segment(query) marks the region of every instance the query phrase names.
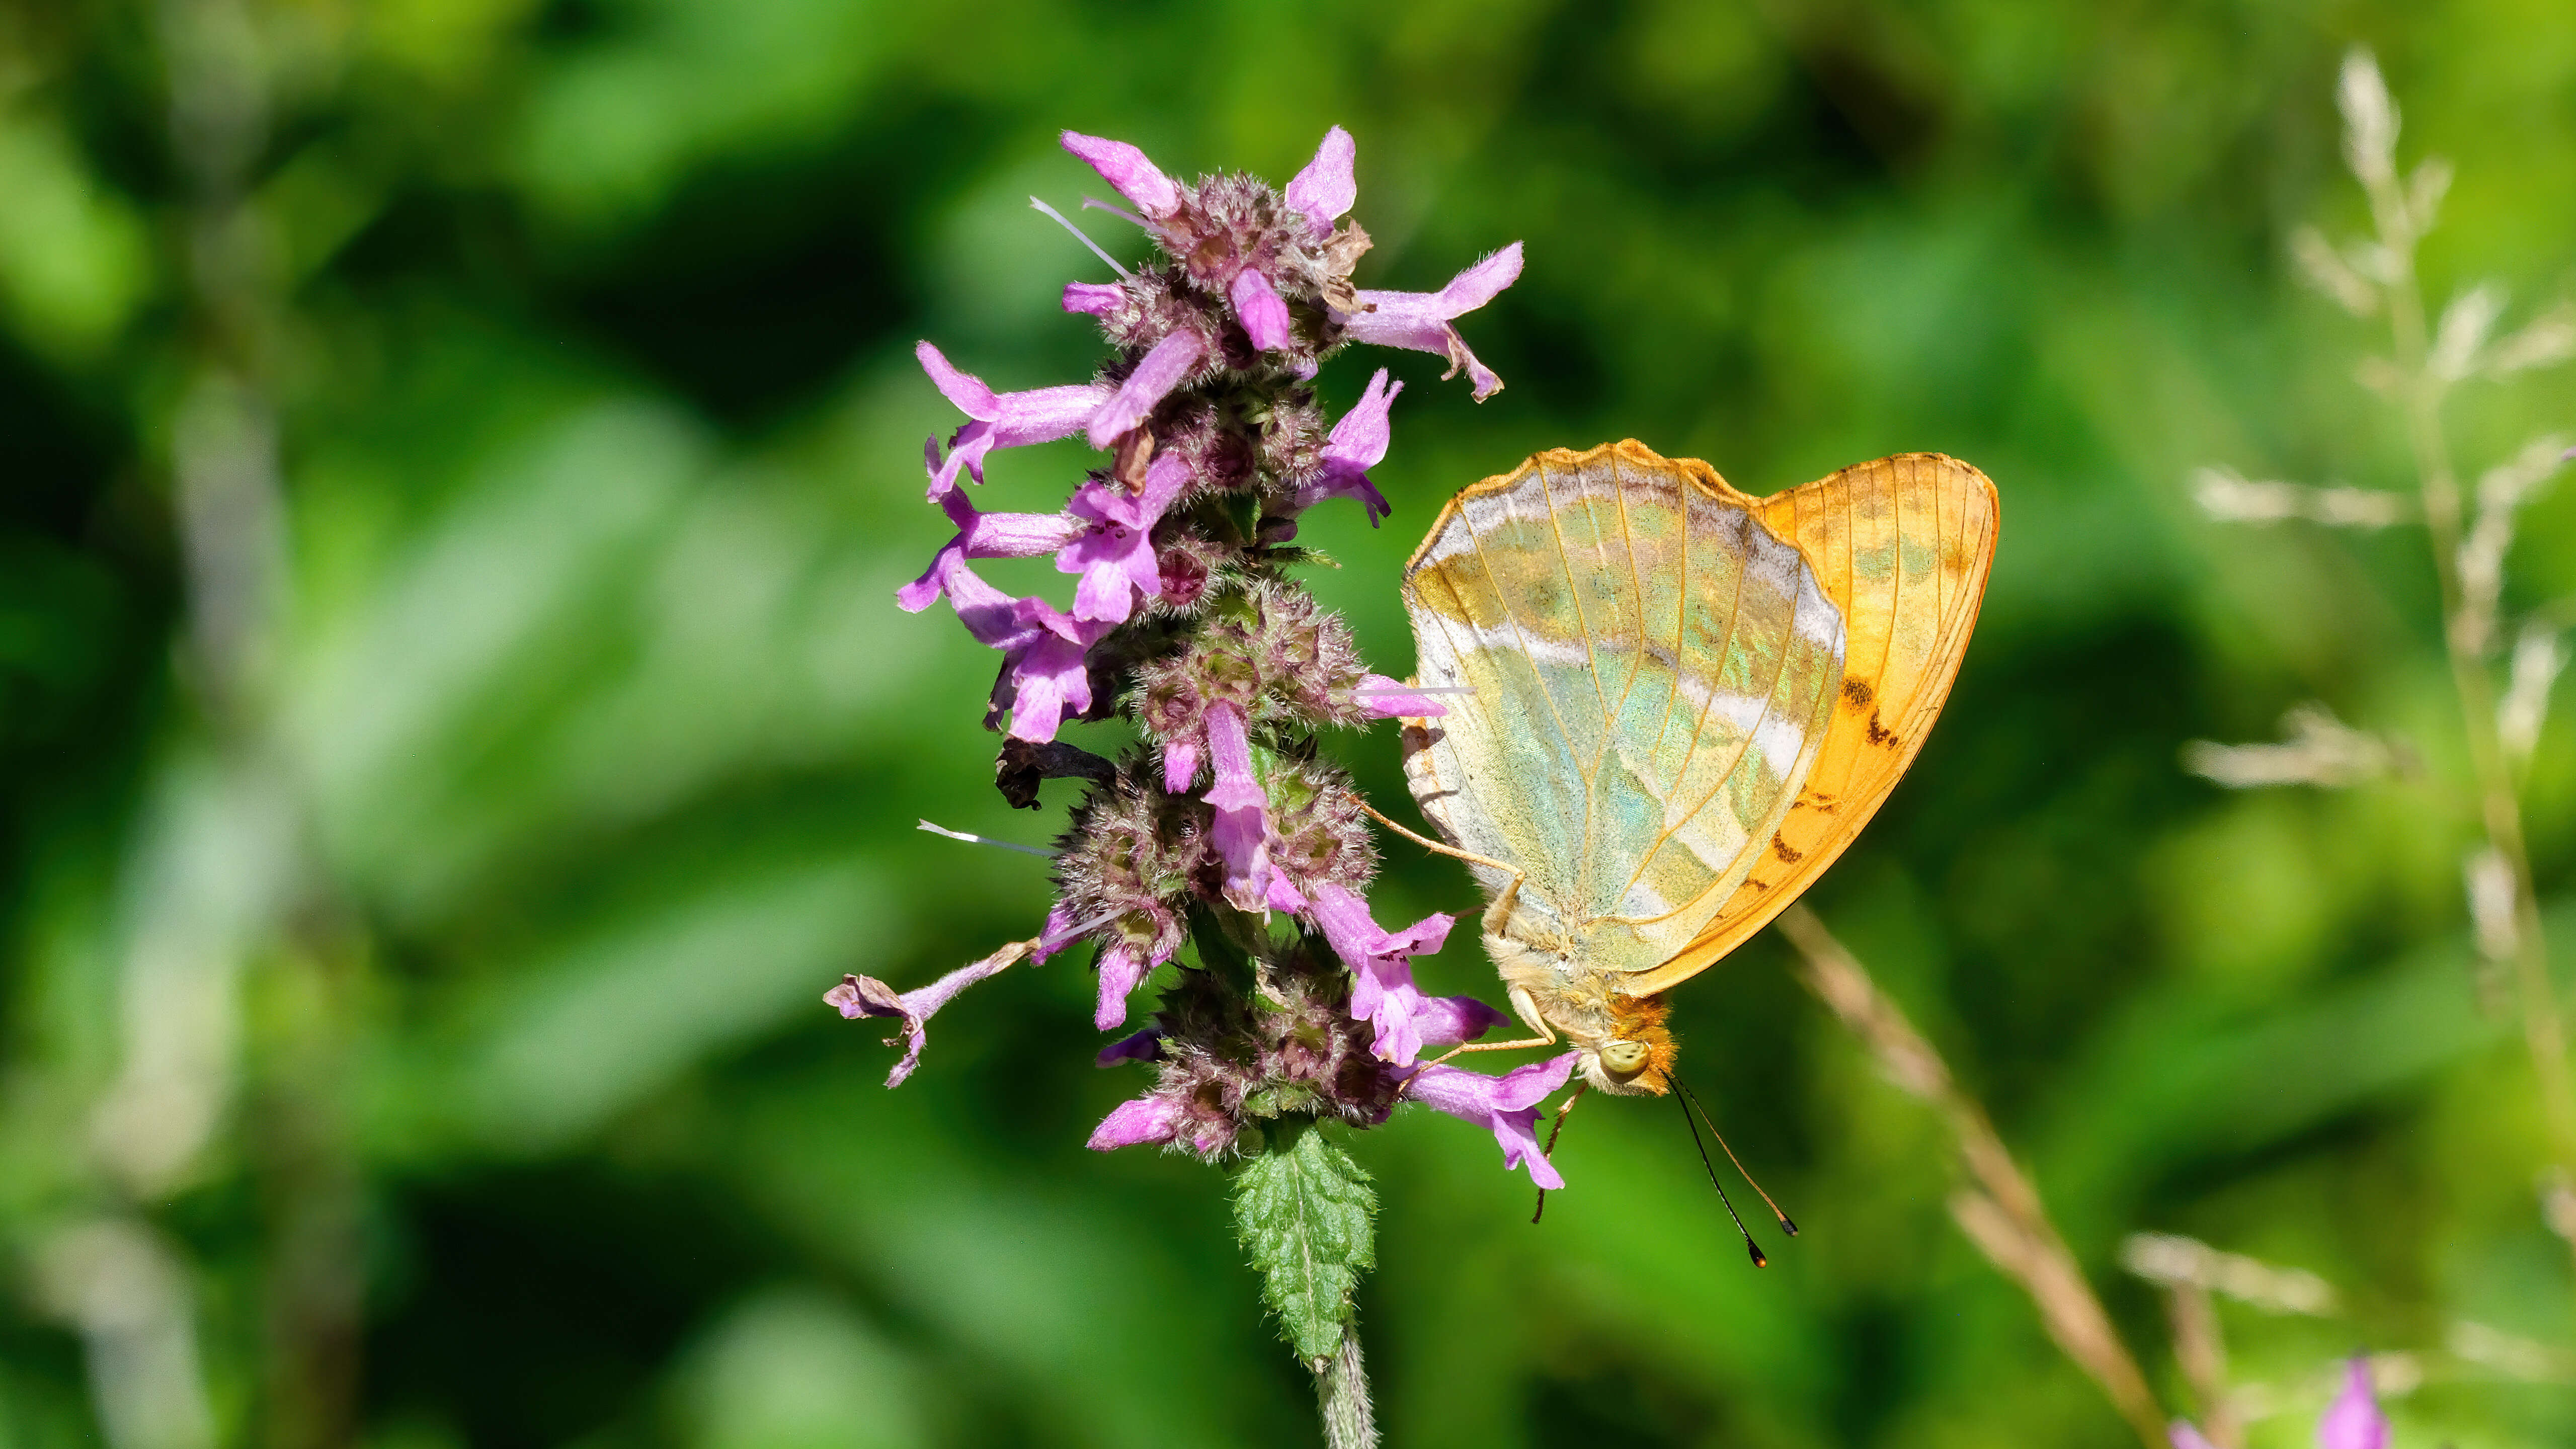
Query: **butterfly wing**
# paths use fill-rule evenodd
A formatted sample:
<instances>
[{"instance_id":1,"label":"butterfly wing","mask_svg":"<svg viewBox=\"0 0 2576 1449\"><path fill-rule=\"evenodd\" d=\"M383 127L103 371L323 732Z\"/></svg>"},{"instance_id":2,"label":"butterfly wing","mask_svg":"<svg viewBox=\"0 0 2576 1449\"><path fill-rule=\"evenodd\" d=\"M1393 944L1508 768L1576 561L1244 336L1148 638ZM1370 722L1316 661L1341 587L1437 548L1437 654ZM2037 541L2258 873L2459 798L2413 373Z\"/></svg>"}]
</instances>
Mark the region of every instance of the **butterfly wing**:
<instances>
[{"instance_id":1,"label":"butterfly wing","mask_svg":"<svg viewBox=\"0 0 2576 1449\"><path fill-rule=\"evenodd\" d=\"M1817 759L1844 675L1844 624L1807 559L1701 462L1666 460L1632 442L1539 454L1514 473L1469 487L1448 505L1407 568L1405 590L1423 684L1469 686L1442 718L1409 722L1406 770L1424 813L1464 849L1512 863L1526 872L1517 918L1533 936L1562 938L1596 970L1647 971L1686 947L1739 888L1782 822ZM1480 868L1489 893L1509 878Z\"/></svg>"},{"instance_id":2,"label":"butterfly wing","mask_svg":"<svg viewBox=\"0 0 2576 1449\"><path fill-rule=\"evenodd\" d=\"M1847 628L1846 674L1818 761L1764 856L1699 934L1669 961L1622 986L1631 995L1659 992L1714 963L1765 925L1836 859L1873 815L1916 756L1946 699L1979 611L1997 538L1998 506L1994 485L1976 468L1943 455L1916 453L1864 463L1758 503L1763 523L1802 548L1842 613Z\"/></svg>"}]
</instances>

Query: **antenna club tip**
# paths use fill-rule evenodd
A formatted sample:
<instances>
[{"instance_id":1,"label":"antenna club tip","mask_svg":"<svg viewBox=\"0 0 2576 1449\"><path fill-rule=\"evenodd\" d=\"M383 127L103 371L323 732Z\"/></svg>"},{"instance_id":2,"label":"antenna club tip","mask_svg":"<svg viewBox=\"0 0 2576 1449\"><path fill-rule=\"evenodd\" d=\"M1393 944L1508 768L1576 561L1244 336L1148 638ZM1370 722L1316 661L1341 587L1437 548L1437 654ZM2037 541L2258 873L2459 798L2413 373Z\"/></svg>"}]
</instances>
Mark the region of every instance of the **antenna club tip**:
<instances>
[{"instance_id":1,"label":"antenna club tip","mask_svg":"<svg viewBox=\"0 0 2576 1449\"><path fill-rule=\"evenodd\" d=\"M1788 1236L1795 1237L1799 1235L1799 1227L1784 1213L1779 1219L1781 1227Z\"/></svg>"},{"instance_id":2,"label":"antenna club tip","mask_svg":"<svg viewBox=\"0 0 2576 1449\"><path fill-rule=\"evenodd\" d=\"M1748 1253L1753 1266L1759 1269L1768 1267L1769 1261L1757 1244L1752 1242L1748 1237L1747 1242Z\"/></svg>"}]
</instances>

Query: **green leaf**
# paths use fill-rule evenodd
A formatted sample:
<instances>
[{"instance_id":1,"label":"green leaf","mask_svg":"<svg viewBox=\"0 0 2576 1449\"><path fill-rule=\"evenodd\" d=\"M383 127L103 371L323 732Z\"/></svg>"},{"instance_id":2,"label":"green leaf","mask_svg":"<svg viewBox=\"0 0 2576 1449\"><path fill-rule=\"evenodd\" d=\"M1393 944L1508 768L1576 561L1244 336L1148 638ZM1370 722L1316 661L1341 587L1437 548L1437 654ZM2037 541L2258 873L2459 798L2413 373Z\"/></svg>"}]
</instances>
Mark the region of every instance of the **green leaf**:
<instances>
[{"instance_id":1,"label":"green leaf","mask_svg":"<svg viewBox=\"0 0 2576 1449\"><path fill-rule=\"evenodd\" d=\"M1287 1119L1270 1131L1264 1149L1238 1171L1235 1181L1235 1214L1241 1239L1264 1278L1264 1299L1278 1316L1284 1337L1309 1363L1337 1353L1352 1316L1351 1295L1360 1274L1374 1266L1373 1221L1375 1199L1368 1175L1308 1119Z\"/></svg>"}]
</instances>

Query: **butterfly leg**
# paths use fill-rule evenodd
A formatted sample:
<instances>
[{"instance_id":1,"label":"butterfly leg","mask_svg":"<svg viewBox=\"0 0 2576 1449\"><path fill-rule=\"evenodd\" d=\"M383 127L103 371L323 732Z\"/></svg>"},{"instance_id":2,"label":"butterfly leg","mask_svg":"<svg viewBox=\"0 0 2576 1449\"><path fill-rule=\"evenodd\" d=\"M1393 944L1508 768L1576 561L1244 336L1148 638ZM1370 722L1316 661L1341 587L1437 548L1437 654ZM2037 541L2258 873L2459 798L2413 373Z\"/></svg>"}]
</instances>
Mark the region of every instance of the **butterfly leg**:
<instances>
[{"instance_id":1,"label":"butterfly leg","mask_svg":"<svg viewBox=\"0 0 2576 1449\"><path fill-rule=\"evenodd\" d=\"M1507 873L1511 879L1485 912L1483 927L1487 934L1501 934L1509 920L1525 875L1519 868L1506 862L1470 852L1427 838L1389 819L1354 792L1350 798L1368 815L1385 828L1434 852Z\"/></svg>"},{"instance_id":2,"label":"butterfly leg","mask_svg":"<svg viewBox=\"0 0 2576 1449\"><path fill-rule=\"evenodd\" d=\"M1542 1156L1552 1159L1552 1155L1566 1119L1574 1107L1589 1089L1589 1082L1579 1082L1574 1092L1564 1099L1556 1113ZM1537 1192L1536 1204L1531 1222L1537 1226L1543 1215L1547 1189L1541 1188Z\"/></svg>"}]
</instances>

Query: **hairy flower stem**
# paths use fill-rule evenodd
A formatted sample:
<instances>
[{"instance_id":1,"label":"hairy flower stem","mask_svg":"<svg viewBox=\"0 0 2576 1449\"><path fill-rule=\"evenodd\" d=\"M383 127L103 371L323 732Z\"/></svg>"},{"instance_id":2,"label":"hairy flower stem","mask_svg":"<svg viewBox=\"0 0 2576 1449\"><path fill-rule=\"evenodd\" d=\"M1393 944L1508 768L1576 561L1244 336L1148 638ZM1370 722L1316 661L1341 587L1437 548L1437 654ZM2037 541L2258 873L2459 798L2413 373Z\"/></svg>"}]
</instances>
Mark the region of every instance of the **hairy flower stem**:
<instances>
[{"instance_id":1,"label":"hairy flower stem","mask_svg":"<svg viewBox=\"0 0 2576 1449\"><path fill-rule=\"evenodd\" d=\"M2382 243L2391 261L2387 291L2402 407L2444 610L2444 640L2488 844L2507 862L2514 884L2514 967L2526 1043L2540 1090L2554 1167L2563 1175L2576 1165L2576 1089L2571 1089L2564 1024L2558 1007L2525 839L2521 807L2499 729L2495 691L2483 655L2484 640L2467 603L2459 566L2463 513L2461 491L2438 414L2448 383L2431 368L2425 307L2414 263L2416 236L2406 202L2393 179L2368 182Z\"/></svg>"},{"instance_id":2,"label":"hairy flower stem","mask_svg":"<svg viewBox=\"0 0 2576 1449\"><path fill-rule=\"evenodd\" d=\"M1317 1363L1315 1375L1319 1411L1328 1449L1375 1449L1379 1442L1357 1330L1346 1330L1338 1353Z\"/></svg>"},{"instance_id":3,"label":"hairy flower stem","mask_svg":"<svg viewBox=\"0 0 2576 1449\"><path fill-rule=\"evenodd\" d=\"M1974 1185L1957 1190L1950 1202L1954 1218L1973 1244L2030 1295L2052 1340L2099 1386L2150 1449L2169 1449L2168 1428L2139 1368L2049 1217L2031 1183L2014 1161L1981 1105L1958 1086L1939 1054L1807 906L1793 904L1776 923L1804 959L1803 983L1857 1036L1897 1087L1934 1107L1946 1122Z\"/></svg>"}]
</instances>

